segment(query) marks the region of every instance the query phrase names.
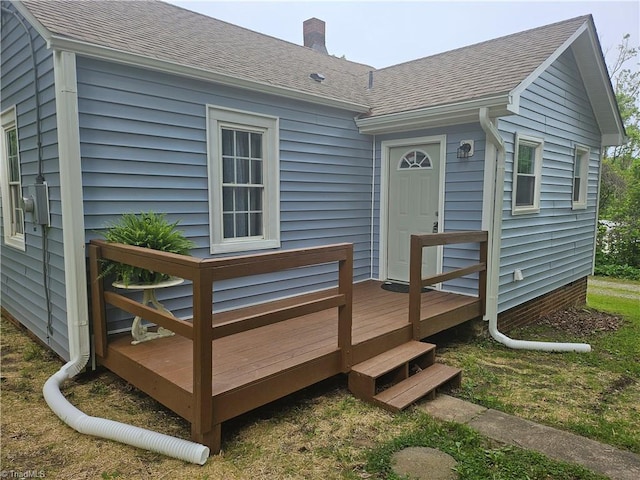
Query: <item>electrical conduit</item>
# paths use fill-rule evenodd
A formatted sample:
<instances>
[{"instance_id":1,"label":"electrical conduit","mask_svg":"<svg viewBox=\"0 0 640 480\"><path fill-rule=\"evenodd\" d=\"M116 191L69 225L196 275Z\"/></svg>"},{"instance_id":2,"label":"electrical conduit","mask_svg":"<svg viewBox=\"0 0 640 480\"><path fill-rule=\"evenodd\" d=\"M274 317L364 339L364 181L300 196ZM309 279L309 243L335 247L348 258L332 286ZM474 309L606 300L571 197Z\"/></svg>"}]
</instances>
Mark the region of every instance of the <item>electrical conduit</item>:
<instances>
[{"instance_id":1,"label":"electrical conduit","mask_svg":"<svg viewBox=\"0 0 640 480\"><path fill-rule=\"evenodd\" d=\"M505 165L505 150L504 143L497 129L490 120L487 107L482 107L479 111L480 124L486 135L487 141L487 151L489 151L489 142L496 149L495 162L495 168L494 189L491 224L489 266L487 288L487 313L490 335L497 341L512 349L520 349L557 352L591 352L590 344L578 343L563 343L520 340L510 338L498 330L498 296L501 242L502 218L502 207L504 191Z\"/></svg>"}]
</instances>

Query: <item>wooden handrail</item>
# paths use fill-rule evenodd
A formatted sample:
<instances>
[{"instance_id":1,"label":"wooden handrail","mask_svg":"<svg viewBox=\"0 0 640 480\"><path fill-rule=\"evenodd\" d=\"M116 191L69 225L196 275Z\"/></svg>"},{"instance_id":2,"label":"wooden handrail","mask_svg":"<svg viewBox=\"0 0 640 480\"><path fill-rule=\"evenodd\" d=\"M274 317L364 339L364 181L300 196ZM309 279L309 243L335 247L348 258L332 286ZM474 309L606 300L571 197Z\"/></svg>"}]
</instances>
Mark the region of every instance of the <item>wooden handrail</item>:
<instances>
[{"instance_id":1,"label":"wooden handrail","mask_svg":"<svg viewBox=\"0 0 640 480\"><path fill-rule=\"evenodd\" d=\"M348 372L352 362L352 298L353 276L353 245L346 243L326 246L223 258L203 259L121 244L109 243L102 240L92 240L89 248L94 327L96 334L96 353L103 358L107 353L107 334L105 310L105 303L111 304L125 311L148 319L193 341L193 400L192 439L210 446L215 450L215 444L220 439L220 425L213 425L212 402L213 357L212 346L213 340L296 317L332 308L338 308L338 348L341 353L341 365L343 372ZM215 281L230 279L338 262L338 293L309 300L219 324L213 325L213 285ZM100 272L100 263L104 260L118 262L167 274L173 276L191 280L193 292L193 322L189 323L170 316L113 292L105 292Z\"/></svg>"},{"instance_id":2,"label":"wooden handrail","mask_svg":"<svg viewBox=\"0 0 640 480\"><path fill-rule=\"evenodd\" d=\"M425 234L413 235L411 236L417 238L419 243L422 247L467 243L479 243L487 241L488 237L488 233L485 231L462 231L458 232L449 232Z\"/></svg>"},{"instance_id":3,"label":"wooden handrail","mask_svg":"<svg viewBox=\"0 0 640 480\"><path fill-rule=\"evenodd\" d=\"M455 269L446 273L442 274L435 275L423 278L421 284L422 287L430 286L439 283L447 281L452 279L462 277L474 273L486 270L486 263L479 263L467 267Z\"/></svg>"},{"instance_id":4,"label":"wooden handrail","mask_svg":"<svg viewBox=\"0 0 640 480\"><path fill-rule=\"evenodd\" d=\"M93 239L90 244L100 247L100 258L103 260L112 261L147 269L154 271L165 273L171 276L192 280L197 276L197 272L203 260L199 258L154 250L147 248L115 243L110 243L103 240Z\"/></svg>"},{"instance_id":5,"label":"wooden handrail","mask_svg":"<svg viewBox=\"0 0 640 480\"><path fill-rule=\"evenodd\" d=\"M213 338L217 339L238 333L284 321L289 319L314 313L332 308L343 306L346 302L344 295L337 294L287 307L279 308L253 315L249 315L241 318L213 325Z\"/></svg>"},{"instance_id":6,"label":"wooden handrail","mask_svg":"<svg viewBox=\"0 0 640 480\"><path fill-rule=\"evenodd\" d=\"M142 317L156 324L172 331L180 335L189 339L193 339L193 327L192 323L184 321L163 313L157 309L149 307L122 295L114 292L104 291L104 298L105 302L134 315Z\"/></svg>"},{"instance_id":7,"label":"wooden handrail","mask_svg":"<svg viewBox=\"0 0 640 480\"><path fill-rule=\"evenodd\" d=\"M296 268L333 262L344 262L349 256L350 244L340 244L251 255L209 259L203 259L153 250L129 245L110 243L97 239L91 241L90 251L95 253L95 273L91 274L97 288L94 296L102 302L106 302L134 315L138 315L189 339L193 339L192 324L171 317L116 293L104 291L99 272L99 264L101 260L119 262L164 273L193 281L203 270L211 271L213 281L223 280L274 272ZM215 327L214 338L219 338L232 334L227 332L237 333L298 316L292 312L290 317L277 312L270 312L270 321L264 313L253 318L239 319L223 327L219 325ZM345 305L342 303L315 309L317 311ZM297 311L303 312L310 307L301 305ZM106 346L106 323L104 327L105 332L103 341ZM101 317L94 312L96 318ZM103 346L100 351L104 353Z\"/></svg>"},{"instance_id":8,"label":"wooden handrail","mask_svg":"<svg viewBox=\"0 0 640 480\"><path fill-rule=\"evenodd\" d=\"M343 243L326 246L290 250L234 257L207 259L203 260L200 268L210 269L214 270L214 281L224 280L275 272L302 267L322 264L345 260L349 256L347 252L352 245Z\"/></svg>"},{"instance_id":9,"label":"wooden handrail","mask_svg":"<svg viewBox=\"0 0 640 480\"><path fill-rule=\"evenodd\" d=\"M480 301L482 314L486 313L486 292L488 245L488 233L484 231L467 231L463 232L450 232L433 234L411 235L410 256L409 321L412 325L414 339L420 340L421 302L421 296L423 292L423 287L465 276L479 271L478 282L478 297ZM443 245L460 244L465 243L479 243L479 262L469 266L456 269L445 273L430 276L422 278L422 268L423 248Z\"/></svg>"}]
</instances>

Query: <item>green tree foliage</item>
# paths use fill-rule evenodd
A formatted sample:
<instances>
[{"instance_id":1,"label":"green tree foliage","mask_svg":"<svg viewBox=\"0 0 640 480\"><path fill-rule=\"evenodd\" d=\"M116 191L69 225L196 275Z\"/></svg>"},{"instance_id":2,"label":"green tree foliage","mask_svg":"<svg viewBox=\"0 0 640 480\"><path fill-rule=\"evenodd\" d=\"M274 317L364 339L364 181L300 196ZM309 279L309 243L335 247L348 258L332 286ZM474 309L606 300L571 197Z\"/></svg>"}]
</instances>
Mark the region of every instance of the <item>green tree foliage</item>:
<instances>
[{"instance_id":1,"label":"green tree foliage","mask_svg":"<svg viewBox=\"0 0 640 480\"><path fill-rule=\"evenodd\" d=\"M609 67L618 105L628 139L627 144L609 148L605 153L602 169L600 196L600 219L613 222L613 229L600 228L596 261L596 273L634 271L640 274L640 104L638 99L640 92L640 72L638 61L639 48L629 45L630 35L626 34L617 48L617 56Z\"/></svg>"},{"instance_id":2,"label":"green tree foliage","mask_svg":"<svg viewBox=\"0 0 640 480\"><path fill-rule=\"evenodd\" d=\"M629 46L630 35L626 34L617 48L617 57L609 68L618 105L628 138L628 142L624 145L614 147L607 152L607 156L614 164L618 164L624 171L631 168L634 162L640 158L640 105L638 101L640 90L640 73L638 59L639 48Z\"/></svg>"}]
</instances>

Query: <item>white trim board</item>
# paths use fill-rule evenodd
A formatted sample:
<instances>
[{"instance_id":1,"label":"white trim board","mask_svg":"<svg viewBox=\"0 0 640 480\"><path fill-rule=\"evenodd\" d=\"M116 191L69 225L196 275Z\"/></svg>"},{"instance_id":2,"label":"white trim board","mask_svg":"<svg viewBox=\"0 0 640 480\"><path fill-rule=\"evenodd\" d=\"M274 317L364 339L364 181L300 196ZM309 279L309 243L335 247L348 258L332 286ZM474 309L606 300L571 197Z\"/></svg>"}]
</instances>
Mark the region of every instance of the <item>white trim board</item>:
<instances>
[{"instance_id":1,"label":"white trim board","mask_svg":"<svg viewBox=\"0 0 640 480\"><path fill-rule=\"evenodd\" d=\"M72 351L78 343L70 340L72 337L81 335L79 327L83 327L82 331L88 332L88 317L89 319L85 251L85 236L80 145L76 67L76 55L68 52L54 51L53 56L55 83L60 182L65 280L66 312L69 341L70 358L74 358L82 352Z\"/></svg>"}]
</instances>

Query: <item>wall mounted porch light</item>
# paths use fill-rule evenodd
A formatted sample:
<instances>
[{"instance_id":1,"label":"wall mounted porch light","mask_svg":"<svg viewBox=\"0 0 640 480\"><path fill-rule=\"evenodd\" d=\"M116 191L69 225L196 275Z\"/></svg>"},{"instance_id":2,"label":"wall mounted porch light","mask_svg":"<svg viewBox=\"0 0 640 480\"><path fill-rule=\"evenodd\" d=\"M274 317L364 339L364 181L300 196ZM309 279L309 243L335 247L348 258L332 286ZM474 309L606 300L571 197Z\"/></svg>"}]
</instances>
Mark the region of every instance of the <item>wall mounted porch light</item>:
<instances>
[{"instance_id":1,"label":"wall mounted porch light","mask_svg":"<svg viewBox=\"0 0 640 480\"><path fill-rule=\"evenodd\" d=\"M457 150L457 158L468 158L473 156L474 150L474 140L462 140Z\"/></svg>"}]
</instances>

